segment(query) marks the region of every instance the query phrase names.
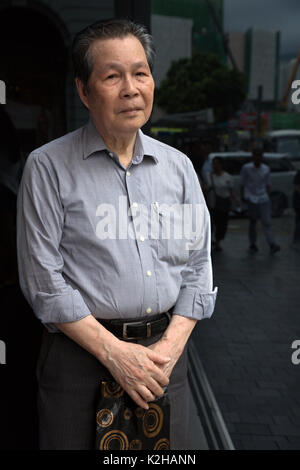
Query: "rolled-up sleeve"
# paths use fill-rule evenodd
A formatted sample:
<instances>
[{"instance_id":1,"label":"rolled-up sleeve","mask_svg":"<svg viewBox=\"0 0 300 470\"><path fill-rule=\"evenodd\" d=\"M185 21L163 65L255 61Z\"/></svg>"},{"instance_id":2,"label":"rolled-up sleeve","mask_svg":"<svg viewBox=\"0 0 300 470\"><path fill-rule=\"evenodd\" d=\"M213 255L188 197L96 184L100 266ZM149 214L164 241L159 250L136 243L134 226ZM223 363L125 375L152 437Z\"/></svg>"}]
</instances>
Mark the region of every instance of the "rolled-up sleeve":
<instances>
[{"instance_id":1,"label":"rolled-up sleeve","mask_svg":"<svg viewBox=\"0 0 300 470\"><path fill-rule=\"evenodd\" d=\"M190 241L188 262L182 272L182 282L178 298L173 309L173 314L177 314L183 316L193 318L199 320L211 317L214 310L218 288L213 289L213 278L211 256L211 238L210 217L197 176L190 161L187 159L187 178L185 190L186 194L185 203L191 208L193 235Z\"/></svg>"},{"instance_id":2,"label":"rolled-up sleeve","mask_svg":"<svg viewBox=\"0 0 300 470\"><path fill-rule=\"evenodd\" d=\"M35 314L48 330L54 332L58 330L53 323L73 322L91 314L79 291L67 284L63 276L64 262L59 248L63 231L64 217L64 210L59 193L59 187L57 177L54 170L48 166L47 158L41 153L31 153L28 158L25 165L19 189L17 201L17 251L20 287L26 299L31 306Z\"/></svg>"}]
</instances>

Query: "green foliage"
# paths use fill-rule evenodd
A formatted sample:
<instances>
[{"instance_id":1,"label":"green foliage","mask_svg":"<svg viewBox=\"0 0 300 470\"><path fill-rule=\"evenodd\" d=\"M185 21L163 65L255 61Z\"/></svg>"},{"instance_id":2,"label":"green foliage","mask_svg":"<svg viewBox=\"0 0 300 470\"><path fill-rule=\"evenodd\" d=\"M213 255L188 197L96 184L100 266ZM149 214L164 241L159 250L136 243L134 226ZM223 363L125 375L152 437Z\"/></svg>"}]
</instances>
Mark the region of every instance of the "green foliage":
<instances>
[{"instance_id":1,"label":"green foliage","mask_svg":"<svg viewBox=\"0 0 300 470\"><path fill-rule=\"evenodd\" d=\"M246 82L245 77L241 72L230 69L222 64L215 54L196 54L191 58L185 58L172 62L165 78L156 92L156 102L160 106L168 113L174 113L196 111L210 107L214 108L216 120L225 120L235 111L239 108L246 95Z\"/></svg>"}]
</instances>

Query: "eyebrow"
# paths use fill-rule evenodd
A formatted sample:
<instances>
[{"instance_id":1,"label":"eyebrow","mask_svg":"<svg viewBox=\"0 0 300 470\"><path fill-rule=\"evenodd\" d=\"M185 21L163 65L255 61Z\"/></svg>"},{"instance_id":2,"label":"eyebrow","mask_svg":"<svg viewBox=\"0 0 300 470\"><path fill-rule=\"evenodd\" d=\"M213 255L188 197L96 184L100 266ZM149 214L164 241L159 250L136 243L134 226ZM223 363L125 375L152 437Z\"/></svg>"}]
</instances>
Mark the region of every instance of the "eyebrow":
<instances>
[{"instance_id":1,"label":"eyebrow","mask_svg":"<svg viewBox=\"0 0 300 470\"><path fill-rule=\"evenodd\" d=\"M120 63L116 62L112 62L103 66L104 71L105 70L110 69L117 69L121 67L122 69L122 65ZM149 65L147 63L143 61L138 61L140 62L133 63L132 66L133 68L146 67Z\"/></svg>"}]
</instances>

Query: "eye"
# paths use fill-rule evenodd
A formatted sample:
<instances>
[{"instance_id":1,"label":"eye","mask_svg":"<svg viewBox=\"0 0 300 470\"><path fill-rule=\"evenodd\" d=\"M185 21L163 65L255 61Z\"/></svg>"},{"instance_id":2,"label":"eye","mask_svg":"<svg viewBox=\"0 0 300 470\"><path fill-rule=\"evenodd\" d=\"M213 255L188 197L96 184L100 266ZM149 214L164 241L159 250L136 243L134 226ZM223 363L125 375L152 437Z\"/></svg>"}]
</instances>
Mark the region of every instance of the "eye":
<instances>
[{"instance_id":1,"label":"eye","mask_svg":"<svg viewBox=\"0 0 300 470\"><path fill-rule=\"evenodd\" d=\"M116 74L111 74L105 78L109 79L112 79L116 77Z\"/></svg>"}]
</instances>

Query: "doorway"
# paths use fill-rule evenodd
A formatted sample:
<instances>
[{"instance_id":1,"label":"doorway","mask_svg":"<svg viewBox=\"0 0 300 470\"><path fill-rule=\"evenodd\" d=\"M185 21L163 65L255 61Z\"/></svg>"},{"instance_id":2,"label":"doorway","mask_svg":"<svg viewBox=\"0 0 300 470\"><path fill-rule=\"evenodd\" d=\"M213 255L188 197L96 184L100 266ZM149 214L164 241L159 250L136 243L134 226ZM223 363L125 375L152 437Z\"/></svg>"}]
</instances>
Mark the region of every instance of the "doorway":
<instances>
[{"instance_id":1,"label":"doorway","mask_svg":"<svg viewBox=\"0 0 300 470\"><path fill-rule=\"evenodd\" d=\"M21 149L23 154L27 154L35 148L49 141L66 133L65 84L67 69L67 48L65 44L65 39L51 17L29 7L16 6L3 9L0 14L0 54L1 60L0 79L4 80L6 84L7 103L4 107L17 130Z\"/></svg>"}]
</instances>

